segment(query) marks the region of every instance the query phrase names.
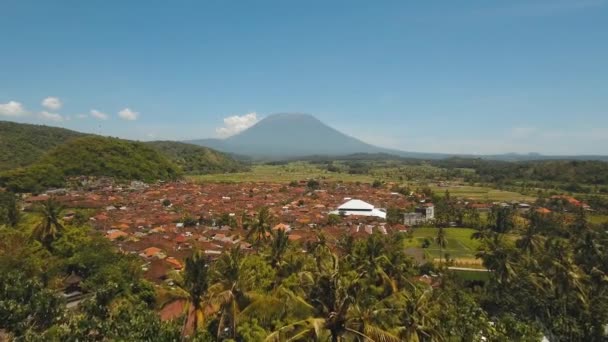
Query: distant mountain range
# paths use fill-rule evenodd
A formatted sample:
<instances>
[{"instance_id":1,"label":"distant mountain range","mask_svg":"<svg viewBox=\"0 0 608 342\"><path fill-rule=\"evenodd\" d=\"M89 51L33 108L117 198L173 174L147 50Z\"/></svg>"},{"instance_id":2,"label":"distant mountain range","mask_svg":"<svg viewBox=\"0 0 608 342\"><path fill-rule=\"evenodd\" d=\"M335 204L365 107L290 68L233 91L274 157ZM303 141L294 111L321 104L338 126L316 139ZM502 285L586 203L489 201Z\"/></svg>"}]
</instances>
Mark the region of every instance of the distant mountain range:
<instances>
[{"instance_id":1,"label":"distant mountain range","mask_svg":"<svg viewBox=\"0 0 608 342\"><path fill-rule=\"evenodd\" d=\"M186 141L189 143L207 147L235 155L242 155L258 159L290 159L313 156L342 156L356 154L388 154L404 158L427 159L443 159L453 157L476 158L511 161L561 159L588 160L601 160L608 161L608 156L598 156L594 155L582 156L547 156L536 153L524 154L510 153L506 154L486 155L431 153L409 152L375 146L364 142L354 137L349 136L325 124L310 114L288 113L281 113L268 116L246 130L236 135L223 139L203 139Z\"/></svg>"}]
</instances>

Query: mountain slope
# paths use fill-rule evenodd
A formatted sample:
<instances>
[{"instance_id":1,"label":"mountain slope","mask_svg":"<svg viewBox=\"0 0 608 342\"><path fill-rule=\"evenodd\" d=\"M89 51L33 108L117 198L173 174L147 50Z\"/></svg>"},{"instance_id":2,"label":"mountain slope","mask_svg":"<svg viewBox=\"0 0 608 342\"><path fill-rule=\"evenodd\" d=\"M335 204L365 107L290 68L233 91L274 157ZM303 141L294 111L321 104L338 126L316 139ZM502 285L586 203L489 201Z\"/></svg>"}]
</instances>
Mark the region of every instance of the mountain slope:
<instances>
[{"instance_id":1,"label":"mountain slope","mask_svg":"<svg viewBox=\"0 0 608 342\"><path fill-rule=\"evenodd\" d=\"M238 172L247 170L247 168L243 163L239 162L225 154L206 147L184 143L169 141L153 141L145 144L162 153L173 162L180 167L183 172L187 174L204 174L215 173Z\"/></svg>"},{"instance_id":2,"label":"mountain slope","mask_svg":"<svg viewBox=\"0 0 608 342\"><path fill-rule=\"evenodd\" d=\"M78 132L62 128L39 125L25 124L4 121L0 121L0 172L22 167L26 167L37 163L48 152L73 139L81 137L96 137L98 136ZM146 142L146 145L158 151L181 168L185 173L194 174L219 173L243 171L246 166L223 153L204 147L169 141Z\"/></svg>"},{"instance_id":3,"label":"mountain slope","mask_svg":"<svg viewBox=\"0 0 608 342\"><path fill-rule=\"evenodd\" d=\"M123 180L140 180L150 182L158 180L169 180L176 179L181 174L181 170L166 157L156 150L142 143L119 139L94 136L87 136L79 138L72 139L48 152L37 162L29 166L8 171L0 175L0 184L14 191L21 192L37 192L47 188L63 186L65 182L65 178L71 176L105 176Z\"/></svg>"},{"instance_id":4,"label":"mountain slope","mask_svg":"<svg viewBox=\"0 0 608 342\"><path fill-rule=\"evenodd\" d=\"M39 125L23 124L4 121L0 121L0 171L3 171L32 164L41 158L42 155L49 150L60 145L73 138L84 136L84 134L66 129Z\"/></svg>"},{"instance_id":5,"label":"mountain slope","mask_svg":"<svg viewBox=\"0 0 608 342\"><path fill-rule=\"evenodd\" d=\"M227 152L246 155L268 157L286 157L316 155L340 155L356 153L373 153L386 152L387 150L365 143L357 139L342 133L326 125L311 115L305 114L276 114L267 117L241 133L222 140L216 139L206 139L190 141L192 143L218 149Z\"/></svg>"}]
</instances>

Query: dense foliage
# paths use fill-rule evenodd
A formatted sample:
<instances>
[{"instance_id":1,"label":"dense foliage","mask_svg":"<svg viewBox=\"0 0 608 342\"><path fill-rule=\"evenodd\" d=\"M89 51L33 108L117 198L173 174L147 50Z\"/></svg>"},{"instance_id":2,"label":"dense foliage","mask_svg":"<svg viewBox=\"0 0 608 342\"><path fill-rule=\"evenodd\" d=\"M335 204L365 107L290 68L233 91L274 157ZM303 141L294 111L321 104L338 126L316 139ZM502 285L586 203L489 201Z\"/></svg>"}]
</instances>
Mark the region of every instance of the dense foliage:
<instances>
[{"instance_id":1,"label":"dense foliage","mask_svg":"<svg viewBox=\"0 0 608 342\"><path fill-rule=\"evenodd\" d=\"M0 121L0 172L7 170L30 165L38 161L45 152L64 143L70 139L82 136L84 134L61 128L37 125L23 124L4 121Z\"/></svg>"},{"instance_id":2,"label":"dense foliage","mask_svg":"<svg viewBox=\"0 0 608 342\"><path fill-rule=\"evenodd\" d=\"M450 169L459 168L475 169L475 174L469 174L471 180L479 181L488 183L529 182L560 183L568 185L573 184L608 185L608 162L600 161L554 160L517 162L504 162L479 159L467 159L453 158L440 161L435 161L433 164Z\"/></svg>"},{"instance_id":3,"label":"dense foliage","mask_svg":"<svg viewBox=\"0 0 608 342\"><path fill-rule=\"evenodd\" d=\"M111 243L85 226L66 224L59 219L62 208L50 201L35 209L37 220L0 230L0 329L24 341L54 340L77 341L109 340L278 341L538 341L544 335L552 341L600 341L606 338L604 328L608 321L608 236L605 228L588 225L582 211L575 216L528 214L524 224L515 224L515 213L508 208L493 208L487 221L474 236L482 241L478 256L491 272L490 281L483 287L465 285L455 273L444 268L445 260L436 265L417 266L404 252L402 235L373 234L361 240L348 236L330 242L320 230L315 240L304 244L292 242L283 230L266 234L273 217L263 208L249 224L249 241L256 245L258 253L246 253L238 245L212 260L197 250L185 260L185 269L172 275L175 286L153 287L142 279L139 258L116 253ZM81 287L86 294L76 309L68 310L57 292L70 274L82 277ZM177 301L185 304L183 316L171 322L161 322L154 310ZM54 226L54 231L44 228L42 236L39 227ZM445 238L438 233L437 244ZM418 280L423 274L430 282Z\"/></svg>"},{"instance_id":4,"label":"dense foliage","mask_svg":"<svg viewBox=\"0 0 608 342\"><path fill-rule=\"evenodd\" d=\"M164 156L152 148L142 143L118 139L93 136L88 136L80 138L76 138L50 151L37 163L28 167L5 172L0 177L0 183L12 190L20 192L29 191L39 191L46 188L60 186L64 184L66 177L83 175L92 176L105 176L128 180L140 180L150 182L158 180L168 180L177 178L180 174L180 170Z\"/></svg>"},{"instance_id":5,"label":"dense foliage","mask_svg":"<svg viewBox=\"0 0 608 342\"><path fill-rule=\"evenodd\" d=\"M190 144L168 141L154 141L146 144L161 152L173 162L180 167L183 172L187 174L203 174L218 173L246 171L247 167L242 163L235 160L223 153L204 147Z\"/></svg>"}]
</instances>

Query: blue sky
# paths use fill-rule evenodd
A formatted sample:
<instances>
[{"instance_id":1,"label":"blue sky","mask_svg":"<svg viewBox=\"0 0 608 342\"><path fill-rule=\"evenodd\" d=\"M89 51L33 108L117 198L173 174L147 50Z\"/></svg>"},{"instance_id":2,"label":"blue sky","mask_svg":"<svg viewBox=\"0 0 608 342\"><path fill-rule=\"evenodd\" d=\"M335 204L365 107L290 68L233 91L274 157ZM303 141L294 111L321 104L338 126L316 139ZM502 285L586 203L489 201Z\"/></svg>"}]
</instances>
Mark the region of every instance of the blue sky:
<instances>
[{"instance_id":1,"label":"blue sky","mask_svg":"<svg viewBox=\"0 0 608 342\"><path fill-rule=\"evenodd\" d=\"M89 132L135 139L189 139L230 135L271 113L302 112L311 114L342 131L374 144L411 151L469 153L540 152L548 154L608 154L608 0L446 1L90 1L49 1L1 0L0 5L0 120L49 124Z\"/></svg>"}]
</instances>

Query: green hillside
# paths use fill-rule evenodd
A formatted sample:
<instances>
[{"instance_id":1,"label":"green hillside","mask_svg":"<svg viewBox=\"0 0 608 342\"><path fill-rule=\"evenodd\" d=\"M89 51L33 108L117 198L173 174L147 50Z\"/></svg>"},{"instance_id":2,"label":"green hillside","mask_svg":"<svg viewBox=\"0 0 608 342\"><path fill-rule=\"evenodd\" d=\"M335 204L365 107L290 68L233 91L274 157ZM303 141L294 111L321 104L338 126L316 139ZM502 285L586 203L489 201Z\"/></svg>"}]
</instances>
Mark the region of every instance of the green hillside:
<instances>
[{"instance_id":1,"label":"green hillside","mask_svg":"<svg viewBox=\"0 0 608 342\"><path fill-rule=\"evenodd\" d=\"M3 171L30 165L39 160L47 151L64 143L70 139L83 136L85 134L61 128L39 125L23 124L4 121L0 121L0 172Z\"/></svg>"},{"instance_id":2,"label":"green hillside","mask_svg":"<svg viewBox=\"0 0 608 342\"><path fill-rule=\"evenodd\" d=\"M154 148L163 154L180 167L183 172L187 174L205 174L247 171L247 167L242 163L237 161L225 154L205 147L184 143L169 141L155 141L146 143L149 146Z\"/></svg>"},{"instance_id":3,"label":"green hillside","mask_svg":"<svg viewBox=\"0 0 608 342\"><path fill-rule=\"evenodd\" d=\"M38 191L50 187L63 186L66 177L83 175L94 176L107 176L125 180L140 180L150 182L158 180L168 180L178 178L182 171L166 157L156 150L142 143L119 139L94 136L86 136L73 139L53 149L43 156L40 161L30 166L9 171L0 176L0 183L13 191Z\"/></svg>"}]
</instances>

